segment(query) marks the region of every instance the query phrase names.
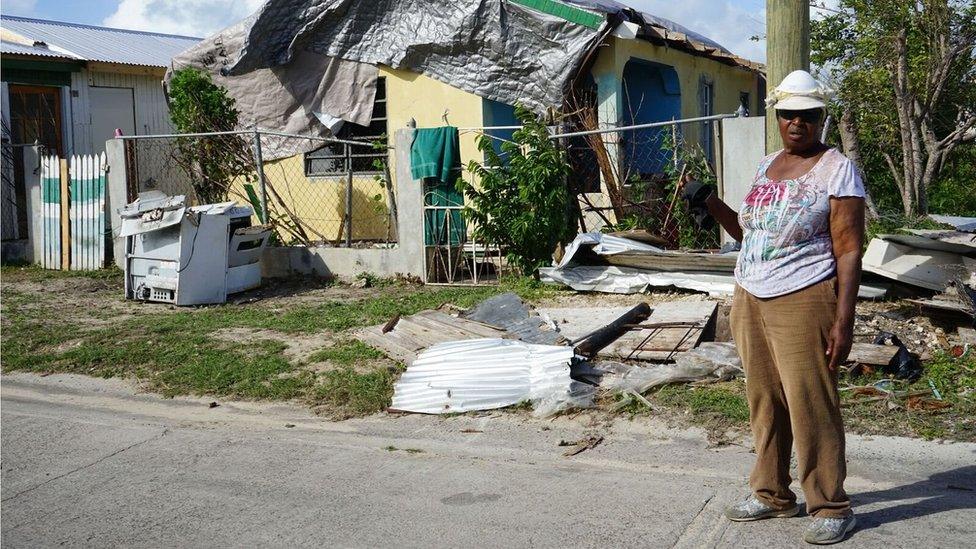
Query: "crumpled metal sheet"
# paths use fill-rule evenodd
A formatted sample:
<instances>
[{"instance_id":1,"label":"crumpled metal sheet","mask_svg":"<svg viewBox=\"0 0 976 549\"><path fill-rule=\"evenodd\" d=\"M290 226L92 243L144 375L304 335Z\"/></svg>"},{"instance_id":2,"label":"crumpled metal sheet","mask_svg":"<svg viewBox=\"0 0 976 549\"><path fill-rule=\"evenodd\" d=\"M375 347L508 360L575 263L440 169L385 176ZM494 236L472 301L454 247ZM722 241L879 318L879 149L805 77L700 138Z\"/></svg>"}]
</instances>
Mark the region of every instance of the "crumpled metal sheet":
<instances>
[{"instance_id":1,"label":"crumpled metal sheet","mask_svg":"<svg viewBox=\"0 0 976 549\"><path fill-rule=\"evenodd\" d=\"M580 256L584 256L584 251L589 250L598 255L611 255L630 251L660 253L665 252L661 248L648 244L629 239L596 232L578 234L574 240L567 246L563 256L556 269L563 268L577 262Z\"/></svg>"},{"instance_id":2,"label":"crumpled metal sheet","mask_svg":"<svg viewBox=\"0 0 976 549\"><path fill-rule=\"evenodd\" d=\"M252 16L202 41L174 58L164 80L168 85L174 70L191 67L208 72L216 83L226 88L241 114L239 123L242 128L257 128L293 134L327 137L333 134L321 120L332 118L362 125L370 124L378 74L377 66L327 56L307 51L300 51L288 65L260 69L234 76L227 75L226 70L240 55L247 32L254 20ZM320 141L292 139L267 139L263 144L264 157L270 160L316 149L322 145Z\"/></svg>"},{"instance_id":3,"label":"crumpled metal sheet","mask_svg":"<svg viewBox=\"0 0 976 549\"><path fill-rule=\"evenodd\" d=\"M407 369L395 386L391 408L400 411L435 414L453 413L500 408L516 404L524 400L536 402L540 412L545 415L566 407L592 403L593 391L583 391L571 378L570 364L574 357L573 348L563 346L537 345L507 339L486 338L472 340L438 343L425 350Z\"/></svg>"},{"instance_id":4,"label":"crumpled metal sheet","mask_svg":"<svg viewBox=\"0 0 976 549\"><path fill-rule=\"evenodd\" d=\"M379 0L367 2L348 0L269 0L247 23L241 55L228 68L228 75L239 75L276 66L290 66L304 51L360 63L379 64L420 73L476 95L507 104L522 103L538 113L562 105L565 87L600 36L600 31L512 3L498 0Z\"/></svg>"},{"instance_id":5,"label":"crumpled metal sheet","mask_svg":"<svg viewBox=\"0 0 976 549\"><path fill-rule=\"evenodd\" d=\"M477 321L504 330L525 342L536 344L559 345L563 344L567 341L556 329L549 324L516 294L511 292L507 292L487 299L462 316L467 319Z\"/></svg>"},{"instance_id":6,"label":"crumpled metal sheet","mask_svg":"<svg viewBox=\"0 0 976 549\"><path fill-rule=\"evenodd\" d=\"M646 293L653 287L674 287L704 292L712 296L726 296L734 293L735 281L734 276L710 273L690 273L651 271L623 267L607 266L591 266L583 265L564 268L543 268L539 270L542 281L560 283L579 291L591 291L624 294Z\"/></svg>"}]
</instances>

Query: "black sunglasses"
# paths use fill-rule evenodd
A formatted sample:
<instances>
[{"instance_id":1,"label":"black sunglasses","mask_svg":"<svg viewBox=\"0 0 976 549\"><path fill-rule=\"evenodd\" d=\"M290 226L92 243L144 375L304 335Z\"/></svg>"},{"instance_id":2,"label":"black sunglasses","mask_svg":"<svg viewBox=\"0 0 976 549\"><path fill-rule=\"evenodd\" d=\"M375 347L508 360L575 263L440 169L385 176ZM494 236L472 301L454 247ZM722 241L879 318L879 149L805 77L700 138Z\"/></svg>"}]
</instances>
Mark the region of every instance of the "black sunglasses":
<instances>
[{"instance_id":1,"label":"black sunglasses","mask_svg":"<svg viewBox=\"0 0 976 549\"><path fill-rule=\"evenodd\" d=\"M823 115L822 109L807 109L805 110L777 110L777 116L782 119L787 120L793 120L797 118L800 118L802 122L812 124L819 123Z\"/></svg>"}]
</instances>

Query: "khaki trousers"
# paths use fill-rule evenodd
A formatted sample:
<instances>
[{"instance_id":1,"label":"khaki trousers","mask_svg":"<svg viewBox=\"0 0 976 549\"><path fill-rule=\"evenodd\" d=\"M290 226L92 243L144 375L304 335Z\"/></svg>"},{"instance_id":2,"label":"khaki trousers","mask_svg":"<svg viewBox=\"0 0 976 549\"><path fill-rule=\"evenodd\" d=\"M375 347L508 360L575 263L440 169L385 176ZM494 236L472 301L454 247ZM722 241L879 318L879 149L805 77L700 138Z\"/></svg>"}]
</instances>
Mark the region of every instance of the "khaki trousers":
<instances>
[{"instance_id":1,"label":"khaki trousers","mask_svg":"<svg viewBox=\"0 0 976 549\"><path fill-rule=\"evenodd\" d=\"M837 389L837 375L827 369L826 345L836 310L836 279L832 278L791 294L767 299L758 298L736 285L730 320L732 333L745 369L748 404L757 460L750 479L750 486L757 497L772 508L782 509L793 507L797 496L789 489L791 446L795 445L800 485L805 495L808 514L819 517L841 517L850 513L850 503L843 486L846 475L845 439Z\"/></svg>"}]
</instances>

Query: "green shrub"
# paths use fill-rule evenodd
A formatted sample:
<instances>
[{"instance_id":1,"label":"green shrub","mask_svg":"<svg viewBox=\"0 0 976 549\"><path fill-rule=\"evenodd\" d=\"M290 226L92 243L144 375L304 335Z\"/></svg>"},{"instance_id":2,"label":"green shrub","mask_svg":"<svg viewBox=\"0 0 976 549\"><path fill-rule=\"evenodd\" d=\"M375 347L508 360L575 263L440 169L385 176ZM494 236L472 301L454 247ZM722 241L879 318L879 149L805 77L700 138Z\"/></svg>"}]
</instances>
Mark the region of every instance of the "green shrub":
<instances>
[{"instance_id":1,"label":"green shrub","mask_svg":"<svg viewBox=\"0 0 976 549\"><path fill-rule=\"evenodd\" d=\"M471 160L467 171L480 182L477 188L474 183L460 179L456 187L468 198L464 216L475 222L474 236L481 240L497 244L506 252L509 263L524 274L530 274L551 262L553 252L559 244L568 242L576 233L570 213L571 200L566 181L570 169L565 155L550 138L547 127L526 108L520 105L516 109L516 114L523 127L514 132L513 141L501 144L501 155L495 151L490 136L480 136L477 147L485 156L484 166Z\"/></svg>"}]
</instances>

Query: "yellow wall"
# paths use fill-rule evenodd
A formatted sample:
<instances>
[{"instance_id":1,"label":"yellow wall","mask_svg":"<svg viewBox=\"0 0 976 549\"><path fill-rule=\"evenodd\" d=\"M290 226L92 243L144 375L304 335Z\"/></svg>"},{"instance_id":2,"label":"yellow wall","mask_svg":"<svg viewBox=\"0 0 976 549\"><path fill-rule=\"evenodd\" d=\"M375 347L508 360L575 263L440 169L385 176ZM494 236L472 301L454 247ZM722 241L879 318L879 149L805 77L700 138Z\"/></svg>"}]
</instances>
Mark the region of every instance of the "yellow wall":
<instances>
[{"instance_id":1,"label":"yellow wall","mask_svg":"<svg viewBox=\"0 0 976 549\"><path fill-rule=\"evenodd\" d=\"M380 75L386 78L388 130L391 137L397 129L405 128L412 117L416 122L416 128L445 126L442 116L447 109L447 118L450 125L462 128L481 127L483 123L482 98L423 75L380 65ZM482 161L482 156L477 149L475 132L462 132L460 136L460 150L462 166L466 168L470 159ZM391 154L391 169L395 170Z\"/></svg>"},{"instance_id":2,"label":"yellow wall","mask_svg":"<svg viewBox=\"0 0 976 549\"><path fill-rule=\"evenodd\" d=\"M414 118L418 127L435 127L444 125L442 117L446 108L449 125L461 127L482 127L482 98L422 75L380 66L380 76L385 77L387 97L387 131L392 146L392 138L396 130L407 127L409 119ZM265 163L265 178L306 226L322 235L309 234L309 238L332 240L339 238L345 207L345 176L323 177L305 177L303 154ZM385 188L371 174L354 177L353 188L353 240L386 240L390 229ZM466 166L469 160L483 158L477 149L474 133L466 132L460 136L461 163ZM268 200L281 216L283 210L270 192ZM388 157L391 174L396 174L395 155L391 152ZM239 185L235 185L239 200L245 197Z\"/></svg>"},{"instance_id":3,"label":"yellow wall","mask_svg":"<svg viewBox=\"0 0 976 549\"><path fill-rule=\"evenodd\" d=\"M322 240L333 241L340 238L345 209L345 191L347 179L345 175L305 177L304 172L304 159L302 154L265 163L265 178L269 185L274 189L291 212L301 219L309 238L314 241ZM395 237L395 232L388 234L390 227L386 193L383 184L370 174L354 175L353 183L352 240L385 240L391 236ZM281 217L286 213L273 193L269 191L268 196L271 211ZM283 238L288 239L287 231L280 231ZM362 152L370 151L364 148Z\"/></svg>"},{"instance_id":4,"label":"yellow wall","mask_svg":"<svg viewBox=\"0 0 976 549\"><path fill-rule=\"evenodd\" d=\"M600 119L614 125L622 116L622 95L619 91L625 66L632 59L644 60L672 66L677 73L680 85L682 118L691 118L701 116L699 105L699 81L704 76L714 84L714 99L713 114L726 114L738 110L740 92L748 92L750 97L749 111L753 113L758 112L758 97L757 74L741 67L730 66L711 59L637 39L627 40L615 38L609 47L602 47L592 71L598 86L605 86L615 80L617 88L614 92L616 97L613 105L602 105L601 114L611 119ZM697 132L686 132L687 137L697 140ZM609 90L599 90L600 97L607 97Z\"/></svg>"},{"instance_id":5,"label":"yellow wall","mask_svg":"<svg viewBox=\"0 0 976 549\"><path fill-rule=\"evenodd\" d=\"M601 124L617 125L622 97L620 89L624 66L632 57L673 66L678 73L681 89L682 118L699 117L698 80L704 73L714 82L715 114L734 112L739 106L739 92L749 92L754 113L758 102L755 74L746 70L640 40L616 40L608 47L602 48L592 71L599 87ZM414 119L418 128L444 126L442 117L446 109L448 124L462 128L483 126L483 100L479 97L420 74L380 66L379 71L386 81L387 103L387 130L391 140L396 130L407 127L409 120ZM345 177L306 178L303 174L303 156L295 156L266 164L266 178L300 218L327 239L338 238L345 204ZM353 239L386 239L389 229L384 187L372 177L363 175L354 180ZM461 160L465 168L470 160L482 161L483 157L476 147L476 132L462 132L460 139ZM685 137L692 141L698 140L698 131L685 131ZM390 152L390 174L395 174L394 155ZM382 200L372 200L379 194Z\"/></svg>"}]
</instances>

